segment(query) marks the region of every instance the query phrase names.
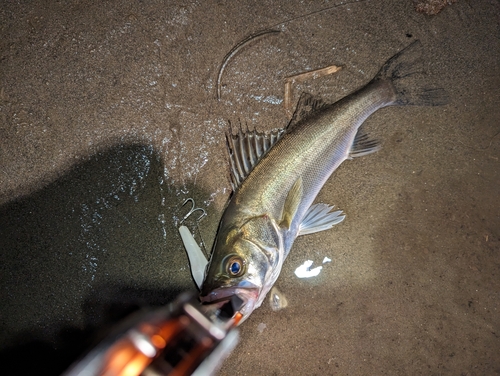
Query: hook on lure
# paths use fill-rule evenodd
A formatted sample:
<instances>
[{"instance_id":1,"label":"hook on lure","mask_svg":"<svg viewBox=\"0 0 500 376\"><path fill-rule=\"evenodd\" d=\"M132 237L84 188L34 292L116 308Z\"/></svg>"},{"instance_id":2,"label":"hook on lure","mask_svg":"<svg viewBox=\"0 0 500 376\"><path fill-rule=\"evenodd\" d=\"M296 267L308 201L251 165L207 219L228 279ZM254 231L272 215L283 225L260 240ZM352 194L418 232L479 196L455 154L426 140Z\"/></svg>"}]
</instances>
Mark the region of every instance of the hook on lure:
<instances>
[{"instance_id":1,"label":"hook on lure","mask_svg":"<svg viewBox=\"0 0 500 376\"><path fill-rule=\"evenodd\" d=\"M182 225L183 222L195 212L197 211L201 211L202 213L196 220L197 223L204 217L207 215L206 211L202 208L197 208L196 209L194 200L191 198L189 198L185 200L181 207L183 207L189 202L191 202L192 206L188 213L186 214L180 222L179 224Z\"/></svg>"},{"instance_id":2,"label":"hook on lure","mask_svg":"<svg viewBox=\"0 0 500 376\"><path fill-rule=\"evenodd\" d=\"M201 212L201 215L196 220L196 226L199 233L198 222L207 215L206 211L201 208L196 208L195 201L191 198L187 198L182 205L183 208L188 202L191 202L191 208L185 216L180 221L178 230L187 253L188 258L193 279L198 289L200 290L204 279L206 267L208 263L208 259L205 253L201 249L194 238L193 235L183 223L189 217L196 212ZM201 240L203 248L205 249L205 243Z\"/></svg>"}]
</instances>

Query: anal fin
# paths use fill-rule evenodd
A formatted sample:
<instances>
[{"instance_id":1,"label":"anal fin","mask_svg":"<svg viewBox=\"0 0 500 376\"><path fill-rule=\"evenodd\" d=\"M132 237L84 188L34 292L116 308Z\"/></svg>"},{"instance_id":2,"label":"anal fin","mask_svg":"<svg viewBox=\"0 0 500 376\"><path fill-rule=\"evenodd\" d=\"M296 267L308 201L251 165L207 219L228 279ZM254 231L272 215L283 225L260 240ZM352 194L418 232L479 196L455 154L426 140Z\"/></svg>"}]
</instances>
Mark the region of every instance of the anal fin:
<instances>
[{"instance_id":1,"label":"anal fin","mask_svg":"<svg viewBox=\"0 0 500 376\"><path fill-rule=\"evenodd\" d=\"M311 206L306 213L304 218L301 224L300 223L299 231L297 236L309 234L322 231L327 230L331 228L336 224L340 223L344 220L345 216L341 210L336 211L332 212L333 206L321 203L319 203Z\"/></svg>"},{"instance_id":2,"label":"anal fin","mask_svg":"<svg viewBox=\"0 0 500 376\"><path fill-rule=\"evenodd\" d=\"M361 157L375 152L380 149L380 143L376 140L368 138L370 137L366 133L362 131L362 128L360 128L357 133L354 140L349 154L349 158Z\"/></svg>"}]
</instances>

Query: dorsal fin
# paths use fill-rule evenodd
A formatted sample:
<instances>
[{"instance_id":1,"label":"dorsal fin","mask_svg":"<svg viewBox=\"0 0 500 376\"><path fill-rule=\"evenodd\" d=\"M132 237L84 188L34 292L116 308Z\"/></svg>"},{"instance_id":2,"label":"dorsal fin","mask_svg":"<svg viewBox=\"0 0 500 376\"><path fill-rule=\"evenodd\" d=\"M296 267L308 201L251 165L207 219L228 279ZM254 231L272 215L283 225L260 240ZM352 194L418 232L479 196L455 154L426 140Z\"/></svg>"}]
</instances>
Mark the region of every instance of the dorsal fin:
<instances>
[{"instance_id":1,"label":"dorsal fin","mask_svg":"<svg viewBox=\"0 0 500 376\"><path fill-rule=\"evenodd\" d=\"M370 139L368 135L360 128L357 133L354 140L349 154L349 158L353 158L367 155L377 151L380 149L380 143L376 140Z\"/></svg>"},{"instance_id":2,"label":"dorsal fin","mask_svg":"<svg viewBox=\"0 0 500 376\"><path fill-rule=\"evenodd\" d=\"M318 111L330 105L326 103L321 99L316 97L309 93L303 92L300 97L296 107L296 109L291 120L287 128L290 129L300 122L305 120L312 116Z\"/></svg>"},{"instance_id":3,"label":"dorsal fin","mask_svg":"<svg viewBox=\"0 0 500 376\"><path fill-rule=\"evenodd\" d=\"M237 189L259 161L281 137L285 131L280 129L265 133L257 132L255 129L251 131L247 129L244 133L240 127L237 134L233 134L231 129L226 135L226 140L230 158L231 176L233 190Z\"/></svg>"}]
</instances>

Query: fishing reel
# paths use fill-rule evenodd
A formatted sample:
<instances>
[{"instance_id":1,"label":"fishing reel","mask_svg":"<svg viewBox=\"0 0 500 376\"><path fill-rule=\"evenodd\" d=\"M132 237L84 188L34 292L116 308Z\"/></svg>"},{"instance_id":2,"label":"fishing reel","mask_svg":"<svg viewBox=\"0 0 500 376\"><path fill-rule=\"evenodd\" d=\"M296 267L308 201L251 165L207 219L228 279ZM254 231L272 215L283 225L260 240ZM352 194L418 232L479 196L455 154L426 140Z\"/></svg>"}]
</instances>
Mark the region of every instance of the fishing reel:
<instances>
[{"instance_id":1,"label":"fishing reel","mask_svg":"<svg viewBox=\"0 0 500 376\"><path fill-rule=\"evenodd\" d=\"M217 309L203 307L192 294L184 293L170 305L158 309L142 311L134 314L116 327L109 336L63 374L63 376L88 376L92 375L113 376L158 376L211 375L216 371L238 342L238 332L236 326L241 318L239 311L243 302L236 296Z\"/></svg>"}]
</instances>

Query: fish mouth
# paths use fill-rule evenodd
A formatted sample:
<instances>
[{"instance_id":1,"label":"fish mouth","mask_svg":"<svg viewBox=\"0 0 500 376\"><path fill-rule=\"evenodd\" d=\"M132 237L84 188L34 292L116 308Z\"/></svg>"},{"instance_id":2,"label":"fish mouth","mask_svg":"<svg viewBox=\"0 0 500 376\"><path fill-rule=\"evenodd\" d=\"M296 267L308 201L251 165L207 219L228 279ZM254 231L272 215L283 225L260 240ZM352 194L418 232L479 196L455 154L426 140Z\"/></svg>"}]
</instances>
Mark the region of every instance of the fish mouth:
<instances>
[{"instance_id":1,"label":"fish mouth","mask_svg":"<svg viewBox=\"0 0 500 376\"><path fill-rule=\"evenodd\" d=\"M205 295L200 296L200 300L205 307L209 309L219 309L231 300L235 295L242 300L242 304L238 311L242 315L242 319L238 322L241 324L251 313L256 308L255 305L258 299L260 293L260 289L254 285L245 284L245 286L220 287L212 291Z\"/></svg>"},{"instance_id":2,"label":"fish mouth","mask_svg":"<svg viewBox=\"0 0 500 376\"><path fill-rule=\"evenodd\" d=\"M260 290L255 286L248 286L242 287L236 286L238 287L221 287L216 289L205 295L200 297L202 303L213 304L222 302L226 302L231 299L235 295L237 295L246 302L247 301L253 298L257 298Z\"/></svg>"}]
</instances>

